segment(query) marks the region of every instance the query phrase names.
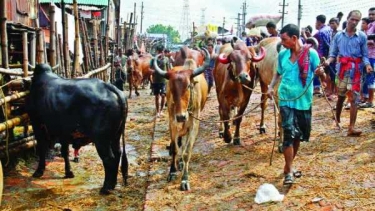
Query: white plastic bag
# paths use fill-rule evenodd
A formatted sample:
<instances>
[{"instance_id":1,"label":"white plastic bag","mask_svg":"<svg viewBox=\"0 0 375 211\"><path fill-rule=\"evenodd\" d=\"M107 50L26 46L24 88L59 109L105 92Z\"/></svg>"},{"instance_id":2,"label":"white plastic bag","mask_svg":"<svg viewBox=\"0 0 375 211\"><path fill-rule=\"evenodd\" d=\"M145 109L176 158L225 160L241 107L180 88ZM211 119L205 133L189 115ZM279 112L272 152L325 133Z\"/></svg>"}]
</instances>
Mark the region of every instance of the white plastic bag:
<instances>
[{"instance_id":1,"label":"white plastic bag","mask_svg":"<svg viewBox=\"0 0 375 211\"><path fill-rule=\"evenodd\" d=\"M261 185L257 191L254 201L258 204L259 204L272 201L281 201L284 199L284 195L280 194L279 192L274 185L268 183L264 183L266 184Z\"/></svg>"}]
</instances>

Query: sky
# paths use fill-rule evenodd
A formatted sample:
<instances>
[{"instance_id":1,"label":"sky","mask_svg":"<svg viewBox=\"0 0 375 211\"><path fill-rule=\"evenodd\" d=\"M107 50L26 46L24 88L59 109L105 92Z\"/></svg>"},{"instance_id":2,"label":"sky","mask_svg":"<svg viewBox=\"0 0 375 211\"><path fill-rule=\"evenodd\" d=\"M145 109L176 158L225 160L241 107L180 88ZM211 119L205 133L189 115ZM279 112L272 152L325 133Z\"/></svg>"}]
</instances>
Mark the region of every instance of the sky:
<instances>
[{"instance_id":1,"label":"sky","mask_svg":"<svg viewBox=\"0 0 375 211\"><path fill-rule=\"evenodd\" d=\"M157 24L170 25L179 31L182 21L184 4L184 0L122 0L120 15L123 21L129 18L129 14L134 11L134 3L136 3L136 14L138 22L140 24L141 4L143 3L144 19L143 17L142 32L144 33L148 27ZM203 22L207 24L223 25L223 19L225 16L225 29L231 29L232 25L235 32L236 30L237 14L242 12L242 7L245 0L187 0L189 7L189 17L192 27L192 22L199 26ZM319 0L301 0L302 10L301 28L310 25L314 28L315 20L316 16L322 14L326 15L327 21L331 18L336 16L339 11L343 12L345 19L350 10L357 9L363 13L362 17L367 17L369 7L375 7L375 0ZM246 0L246 14L245 23L252 16L263 14L280 14L281 8L282 0ZM297 24L298 0L284 0L286 5L285 9L285 13L284 25L290 23ZM138 24L137 32L140 32L140 25ZM281 20L277 26L281 28Z\"/></svg>"}]
</instances>

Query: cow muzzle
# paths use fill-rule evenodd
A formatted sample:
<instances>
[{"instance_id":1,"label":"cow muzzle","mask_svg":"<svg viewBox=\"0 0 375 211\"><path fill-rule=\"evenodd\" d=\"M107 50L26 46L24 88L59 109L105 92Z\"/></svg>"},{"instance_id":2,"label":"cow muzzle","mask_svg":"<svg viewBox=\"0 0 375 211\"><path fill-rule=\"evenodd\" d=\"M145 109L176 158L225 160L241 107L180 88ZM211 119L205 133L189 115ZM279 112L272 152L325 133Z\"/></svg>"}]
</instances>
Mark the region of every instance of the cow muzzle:
<instances>
[{"instance_id":1,"label":"cow muzzle","mask_svg":"<svg viewBox=\"0 0 375 211\"><path fill-rule=\"evenodd\" d=\"M181 123L182 122L186 122L187 120L187 115L185 114L178 114L180 115L176 115L176 121Z\"/></svg>"},{"instance_id":2,"label":"cow muzzle","mask_svg":"<svg viewBox=\"0 0 375 211\"><path fill-rule=\"evenodd\" d=\"M250 74L244 73L240 73L238 76L239 81L243 84L246 84L250 82L251 78L249 75Z\"/></svg>"}]
</instances>

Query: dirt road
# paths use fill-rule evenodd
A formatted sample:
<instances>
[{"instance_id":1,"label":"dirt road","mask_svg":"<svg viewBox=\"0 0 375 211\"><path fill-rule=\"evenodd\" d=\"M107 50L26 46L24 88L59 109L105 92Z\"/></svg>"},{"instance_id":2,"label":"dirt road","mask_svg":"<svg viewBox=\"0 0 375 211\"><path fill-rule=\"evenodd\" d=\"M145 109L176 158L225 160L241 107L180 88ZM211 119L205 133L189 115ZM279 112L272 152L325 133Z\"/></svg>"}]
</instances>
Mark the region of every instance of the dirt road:
<instances>
[{"instance_id":1,"label":"dirt road","mask_svg":"<svg viewBox=\"0 0 375 211\"><path fill-rule=\"evenodd\" d=\"M358 114L358 125L365 132L360 138L349 138L345 136L349 117L349 111L343 111L343 133L335 127L330 109L324 98L315 97L313 111L313 126L311 142L302 144L295 166L304 173L291 188L283 187L282 182L283 156L275 150L272 167L269 165L274 135L274 120L272 103L268 106L266 118L267 133L260 135L257 128L260 120L260 109L258 108L243 120L241 131L242 146L235 146L226 143L218 137L218 125L211 122L218 120L217 100L213 90L201 117L211 123L201 122L200 129L190 164L190 177L191 191L182 193L179 189L179 180L168 184L167 179L170 161L166 147L169 143L169 138L167 114L156 120L154 141L152 139L154 124L154 98L149 95L149 90L141 90L141 96L129 100L129 115L126 128L127 151L130 162L130 178L126 187L121 186L121 175L118 175L118 184L112 195L106 196L98 195L104 176L101 161L92 145L84 147L81 152L80 163L73 163L72 168L76 177L72 179L61 179L64 175L63 159L58 157L48 163L45 175L39 179L31 178L37 164L35 160L21 161L16 169L6 174L1 210L154 210L375 210L375 133L371 126L372 110L360 110ZM253 200L259 185L270 182L286 197L282 202L257 205ZM260 101L260 94L253 94L248 109L254 108Z\"/></svg>"}]
</instances>

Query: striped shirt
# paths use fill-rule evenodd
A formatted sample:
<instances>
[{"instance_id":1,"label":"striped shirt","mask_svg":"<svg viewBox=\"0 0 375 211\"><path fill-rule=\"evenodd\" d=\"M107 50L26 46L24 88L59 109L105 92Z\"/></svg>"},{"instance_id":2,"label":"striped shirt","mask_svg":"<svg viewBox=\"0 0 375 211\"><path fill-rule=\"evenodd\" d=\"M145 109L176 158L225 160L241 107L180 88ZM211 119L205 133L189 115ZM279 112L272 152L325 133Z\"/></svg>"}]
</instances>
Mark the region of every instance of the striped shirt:
<instances>
[{"instance_id":1,"label":"striped shirt","mask_svg":"<svg viewBox=\"0 0 375 211\"><path fill-rule=\"evenodd\" d=\"M370 64L369 61L368 57L367 38L366 34L361 31L357 30L354 35L353 34L350 38L346 31L345 29L344 31L338 32L334 37L332 42L331 43L329 57L337 58L338 56L341 57L345 57L362 58L362 62L366 65Z\"/></svg>"}]
</instances>

